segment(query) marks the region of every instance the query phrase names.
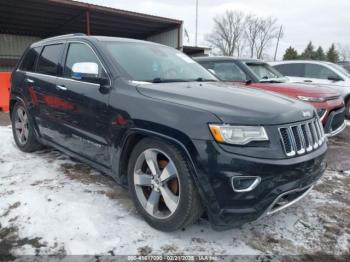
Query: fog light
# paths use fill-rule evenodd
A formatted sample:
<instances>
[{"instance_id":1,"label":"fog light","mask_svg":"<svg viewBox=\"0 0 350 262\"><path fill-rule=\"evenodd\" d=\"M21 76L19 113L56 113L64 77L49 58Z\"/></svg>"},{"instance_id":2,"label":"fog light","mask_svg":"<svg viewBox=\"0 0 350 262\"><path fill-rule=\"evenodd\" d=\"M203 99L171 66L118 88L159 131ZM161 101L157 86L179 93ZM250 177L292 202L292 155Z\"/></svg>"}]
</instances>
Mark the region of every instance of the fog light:
<instances>
[{"instance_id":1,"label":"fog light","mask_svg":"<svg viewBox=\"0 0 350 262\"><path fill-rule=\"evenodd\" d=\"M232 187L235 192L248 192L253 190L259 185L261 181L261 177L255 176L234 176L236 177L232 177Z\"/></svg>"}]
</instances>

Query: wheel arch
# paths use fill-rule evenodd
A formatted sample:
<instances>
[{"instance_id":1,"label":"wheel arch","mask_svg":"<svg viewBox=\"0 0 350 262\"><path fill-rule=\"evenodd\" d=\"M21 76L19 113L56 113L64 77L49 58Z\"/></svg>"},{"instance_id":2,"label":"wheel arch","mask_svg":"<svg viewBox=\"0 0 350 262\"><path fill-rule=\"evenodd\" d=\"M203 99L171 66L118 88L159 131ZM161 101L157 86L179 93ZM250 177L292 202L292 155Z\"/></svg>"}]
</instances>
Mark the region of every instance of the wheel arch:
<instances>
[{"instance_id":1,"label":"wheel arch","mask_svg":"<svg viewBox=\"0 0 350 262\"><path fill-rule=\"evenodd\" d=\"M120 152L120 156L116 155L117 159L113 162L117 163L114 167L114 171L113 173L117 174L117 180L125 186L127 186L127 176L128 160L134 147L143 139L147 138L156 139L166 143L168 143L176 147L185 157L191 172L191 175L197 186L197 170L193 158L192 154L190 152L194 153L193 150L195 150L193 143L189 144L187 140L186 147L184 142L174 138L157 132L141 129L133 129L125 135L123 141Z\"/></svg>"},{"instance_id":2,"label":"wheel arch","mask_svg":"<svg viewBox=\"0 0 350 262\"><path fill-rule=\"evenodd\" d=\"M10 118L11 118L13 110L14 107L16 103L20 101L21 102L25 104L25 102L23 98L18 95L14 94L15 95L11 95L9 103L9 108Z\"/></svg>"}]
</instances>

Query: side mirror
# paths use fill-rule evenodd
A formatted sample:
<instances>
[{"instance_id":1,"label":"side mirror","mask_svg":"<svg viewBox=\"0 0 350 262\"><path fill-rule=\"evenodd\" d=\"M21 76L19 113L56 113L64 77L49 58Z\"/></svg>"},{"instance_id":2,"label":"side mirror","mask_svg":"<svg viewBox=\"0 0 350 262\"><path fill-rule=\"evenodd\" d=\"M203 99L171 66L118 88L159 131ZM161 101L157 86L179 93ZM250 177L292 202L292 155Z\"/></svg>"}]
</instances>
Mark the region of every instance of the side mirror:
<instances>
[{"instance_id":1,"label":"side mirror","mask_svg":"<svg viewBox=\"0 0 350 262\"><path fill-rule=\"evenodd\" d=\"M97 63L89 62L81 62L73 64L72 69L72 78L78 80L93 83L100 84L104 84L101 82L104 82L99 75L99 68Z\"/></svg>"},{"instance_id":2,"label":"side mirror","mask_svg":"<svg viewBox=\"0 0 350 262\"><path fill-rule=\"evenodd\" d=\"M329 76L328 79L329 80L336 82L341 81L343 81L343 79L338 76Z\"/></svg>"}]
</instances>

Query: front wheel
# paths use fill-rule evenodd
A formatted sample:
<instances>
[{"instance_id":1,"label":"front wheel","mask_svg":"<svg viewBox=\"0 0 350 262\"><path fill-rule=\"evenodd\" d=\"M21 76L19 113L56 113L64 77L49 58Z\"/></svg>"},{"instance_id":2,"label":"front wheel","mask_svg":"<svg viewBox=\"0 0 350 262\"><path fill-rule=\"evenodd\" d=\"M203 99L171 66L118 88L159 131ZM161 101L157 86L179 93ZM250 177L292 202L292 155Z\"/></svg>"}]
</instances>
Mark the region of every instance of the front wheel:
<instances>
[{"instance_id":1,"label":"front wheel","mask_svg":"<svg viewBox=\"0 0 350 262\"><path fill-rule=\"evenodd\" d=\"M37 141L34 131L33 127L33 123L31 121L28 111L25 106L22 102L17 102L14 107L11 117L12 125L12 129L15 142L19 149L24 152L32 152L41 149L42 145Z\"/></svg>"},{"instance_id":2,"label":"front wheel","mask_svg":"<svg viewBox=\"0 0 350 262\"><path fill-rule=\"evenodd\" d=\"M195 222L202 214L202 208L197 190L194 186L186 160L180 151L172 145L151 139L144 139L135 147L131 155L129 163L128 174L129 189L137 210L152 227L162 231L175 231Z\"/></svg>"}]
</instances>

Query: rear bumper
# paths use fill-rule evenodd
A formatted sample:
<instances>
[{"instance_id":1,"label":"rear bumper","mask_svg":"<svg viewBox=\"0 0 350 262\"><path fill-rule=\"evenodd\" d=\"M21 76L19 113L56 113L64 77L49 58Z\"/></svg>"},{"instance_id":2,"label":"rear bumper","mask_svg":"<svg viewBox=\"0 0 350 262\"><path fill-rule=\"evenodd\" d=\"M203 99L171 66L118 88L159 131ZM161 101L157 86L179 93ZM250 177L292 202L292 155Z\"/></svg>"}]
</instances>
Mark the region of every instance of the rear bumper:
<instances>
[{"instance_id":1,"label":"rear bumper","mask_svg":"<svg viewBox=\"0 0 350 262\"><path fill-rule=\"evenodd\" d=\"M335 136L336 135L343 131L346 127L345 116L345 107L344 107L337 110L332 111L329 115L325 124L324 127L325 134L329 137Z\"/></svg>"},{"instance_id":2,"label":"rear bumper","mask_svg":"<svg viewBox=\"0 0 350 262\"><path fill-rule=\"evenodd\" d=\"M208 217L214 229L219 230L224 230L234 227L238 227L245 223L253 221L263 216L269 215L281 210L293 204L303 198L311 189L316 182L323 174L326 167L325 156L327 148L325 143L321 148L309 154L299 157L289 159L279 160L259 159L246 157L226 152L219 147L211 145L200 157L201 163L205 165L201 167L202 177L198 181L199 187L204 188L205 193L200 195L206 204ZM232 177L253 176L261 178L260 183L252 190L248 192L234 192L232 184Z\"/></svg>"}]
</instances>

